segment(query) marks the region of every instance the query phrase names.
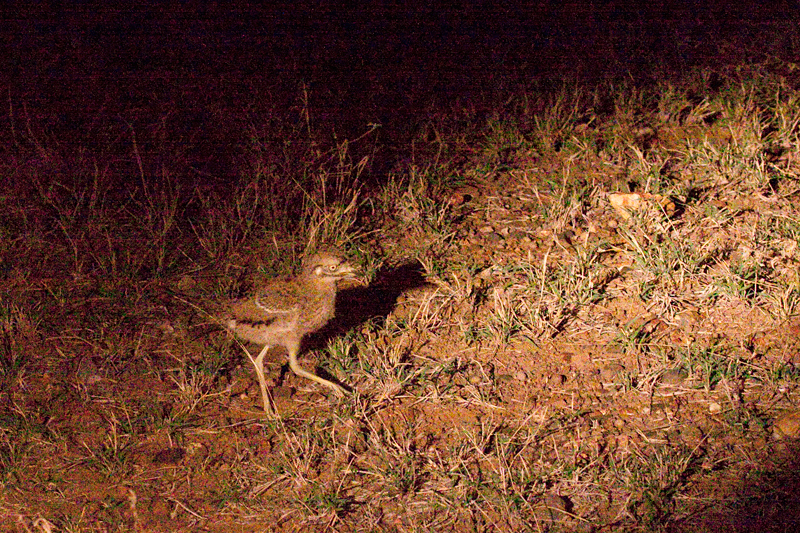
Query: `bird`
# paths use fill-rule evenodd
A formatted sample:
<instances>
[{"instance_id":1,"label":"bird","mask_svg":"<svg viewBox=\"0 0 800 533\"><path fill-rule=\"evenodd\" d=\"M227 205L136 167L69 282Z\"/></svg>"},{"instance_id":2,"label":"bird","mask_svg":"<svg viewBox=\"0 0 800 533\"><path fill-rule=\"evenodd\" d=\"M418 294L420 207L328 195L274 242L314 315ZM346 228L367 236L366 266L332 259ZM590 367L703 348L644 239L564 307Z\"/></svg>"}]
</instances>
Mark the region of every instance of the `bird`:
<instances>
[{"instance_id":1,"label":"bird","mask_svg":"<svg viewBox=\"0 0 800 533\"><path fill-rule=\"evenodd\" d=\"M281 345L287 349L290 369L297 375L314 381L329 388L340 398L349 392L339 385L302 368L297 360L303 338L307 335L319 330L334 317L338 281L357 278L357 270L336 252L322 251L309 256L304 260L300 273L294 278L287 280L274 280L259 288L252 296L235 301L230 305L225 321L226 328L242 340L262 345L262 350L255 359L247 353L256 370L265 412L272 412L269 402L263 366L264 357L270 348Z\"/></svg>"}]
</instances>

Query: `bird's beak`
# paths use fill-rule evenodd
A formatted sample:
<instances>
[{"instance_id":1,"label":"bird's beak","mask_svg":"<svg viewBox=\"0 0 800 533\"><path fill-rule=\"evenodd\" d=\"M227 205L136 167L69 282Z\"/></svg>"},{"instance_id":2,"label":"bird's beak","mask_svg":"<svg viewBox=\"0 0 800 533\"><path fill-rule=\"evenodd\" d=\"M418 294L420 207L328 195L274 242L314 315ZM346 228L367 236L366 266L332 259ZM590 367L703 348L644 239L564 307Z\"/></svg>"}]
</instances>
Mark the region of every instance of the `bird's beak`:
<instances>
[{"instance_id":1,"label":"bird's beak","mask_svg":"<svg viewBox=\"0 0 800 533\"><path fill-rule=\"evenodd\" d=\"M351 280L356 281L357 285L366 286L366 280L359 269L357 269L349 265L345 265L340 272L342 280Z\"/></svg>"}]
</instances>

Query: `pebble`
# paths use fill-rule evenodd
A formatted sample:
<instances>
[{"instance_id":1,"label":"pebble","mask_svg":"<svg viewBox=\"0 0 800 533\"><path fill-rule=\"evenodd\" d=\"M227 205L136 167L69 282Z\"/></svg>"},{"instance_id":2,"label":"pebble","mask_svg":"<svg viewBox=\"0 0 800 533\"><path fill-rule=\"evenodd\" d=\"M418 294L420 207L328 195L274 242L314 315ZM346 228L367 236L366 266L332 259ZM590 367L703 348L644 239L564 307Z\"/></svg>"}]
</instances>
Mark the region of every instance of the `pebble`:
<instances>
[{"instance_id":1,"label":"pebble","mask_svg":"<svg viewBox=\"0 0 800 533\"><path fill-rule=\"evenodd\" d=\"M196 287L198 282L193 276L185 275L179 279L177 286L179 290L183 292L190 291Z\"/></svg>"},{"instance_id":2,"label":"pebble","mask_svg":"<svg viewBox=\"0 0 800 533\"><path fill-rule=\"evenodd\" d=\"M787 439L792 439L800 437L800 411L788 411L790 412L785 412L776 418L773 424L773 439L778 440Z\"/></svg>"},{"instance_id":3,"label":"pebble","mask_svg":"<svg viewBox=\"0 0 800 533\"><path fill-rule=\"evenodd\" d=\"M549 509L559 511L568 512L571 506L571 502L565 497L554 493L548 493L543 496L543 502ZM560 518L564 518L561 515Z\"/></svg>"},{"instance_id":4,"label":"pebble","mask_svg":"<svg viewBox=\"0 0 800 533\"><path fill-rule=\"evenodd\" d=\"M179 447L171 447L160 450L153 455L152 462L156 464L176 464L180 462L186 454L186 449Z\"/></svg>"},{"instance_id":5,"label":"pebble","mask_svg":"<svg viewBox=\"0 0 800 533\"><path fill-rule=\"evenodd\" d=\"M624 372L625 368L623 365L617 363L613 363L606 366L600 370L600 377L603 382L612 382Z\"/></svg>"},{"instance_id":6,"label":"pebble","mask_svg":"<svg viewBox=\"0 0 800 533\"><path fill-rule=\"evenodd\" d=\"M688 374L685 370L681 369L673 369L667 371L662 374L660 378L659 383L664 386L676 386L681 384L688 378Z\"/></svg>"}]
</instances>

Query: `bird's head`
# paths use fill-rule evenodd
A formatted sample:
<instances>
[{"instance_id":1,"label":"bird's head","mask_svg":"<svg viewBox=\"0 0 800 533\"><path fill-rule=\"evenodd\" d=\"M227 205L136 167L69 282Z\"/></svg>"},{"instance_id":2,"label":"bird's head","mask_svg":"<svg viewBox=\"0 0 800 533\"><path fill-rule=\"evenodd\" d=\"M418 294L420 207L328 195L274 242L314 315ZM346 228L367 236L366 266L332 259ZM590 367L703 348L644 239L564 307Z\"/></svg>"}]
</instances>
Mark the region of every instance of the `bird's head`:
<instances>
[{"instance_id":1,"label":"bird's head","mask_svg":"<svg viewBox=\"0 0 800 533\"><path fill-rule=\"evenodd\" d=\"M329 253L318 253L308 258L304 263L304 271L307 277L317 283L334 283L339 280L348 279L353 279L357 276L357 271L353 266L337 255Z\"/></svg>"}]
</instances>

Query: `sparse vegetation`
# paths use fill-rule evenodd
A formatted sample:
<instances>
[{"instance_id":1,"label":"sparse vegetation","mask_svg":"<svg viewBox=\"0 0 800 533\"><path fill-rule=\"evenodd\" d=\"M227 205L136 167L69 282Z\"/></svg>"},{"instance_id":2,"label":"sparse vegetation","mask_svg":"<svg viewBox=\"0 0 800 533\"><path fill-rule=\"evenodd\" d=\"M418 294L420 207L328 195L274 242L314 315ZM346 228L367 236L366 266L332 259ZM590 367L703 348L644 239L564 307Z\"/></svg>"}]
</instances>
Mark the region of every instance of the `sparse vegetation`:
<instances>
[{"instance_id":1,"label":"sparse vegetation","mask_svg":"<svg viewBox=\"0 0 800 533\"><path fill-rule=\"evenodd\" d=\"M32 124L14 130L14 143L0 170L7 186L0 199L0 478L3 525L23 531L239 531L257 526L272 531L702 531L707 521L748 507L734 499L741 493L762 508L774 477L796 481L794 440L774 440L769 423L777 413L796 409L800 387L799 249L800 93L795 64L772 61L734 69L702 70L683 82L562 87L548 93L521 88L481 122L468 108L423 123L405 161L380 180L367 175L379 128L372 124L355 140L328 139L314 130L303 91L299 124L253 124L244 164L235 180L222 186L189 186L169 164L158 165L158 138L142 139L136 127L104 132L108 145L75 154ZM288 273L301 255L321 243L339 246L367 273L369 285L341 291L337 320L310 341L304 357L317 360L320 370L353 387L355 394L341 401L281 370L282 357L267 363L279 419L261 416L258 385L239 348L212 319L218 306L267 277ZM618 209L608 201L615 192L630 202ZM797 511L797 492L781 500Z\"/></svg>"}]
</instances>

